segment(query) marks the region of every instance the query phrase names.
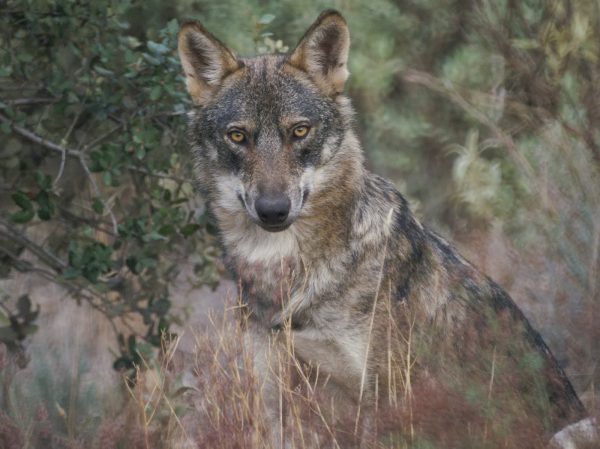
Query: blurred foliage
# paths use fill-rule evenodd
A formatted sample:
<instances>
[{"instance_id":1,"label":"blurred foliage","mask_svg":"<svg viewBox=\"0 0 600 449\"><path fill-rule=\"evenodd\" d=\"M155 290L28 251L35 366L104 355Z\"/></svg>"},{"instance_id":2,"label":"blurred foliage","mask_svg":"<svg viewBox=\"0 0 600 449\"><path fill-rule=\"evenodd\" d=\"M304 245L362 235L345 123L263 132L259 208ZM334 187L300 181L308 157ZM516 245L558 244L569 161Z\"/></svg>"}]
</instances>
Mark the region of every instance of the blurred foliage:
<instances>
[{"instance_id":1,"label":"blurred foliage","mask_svg":"<svg viewBox=\"0 0 600 449\"><path fill-rule=\"evenodd\" d=\"M0 274L8 278L13 270L35 274L65 287L75 299L87 302L115 323L121 350L114 367L132 372L152 344L156 348L178 314L171 306L169 292L182 260L193 260L199 284L217 285L219 252L214 229L201 198L194 195L183 113L190 107L175 51L178 20L197 19L243 57L266 52L287 52L323 8L338 8L348 20L352 39L348 92L358 110L357 124L371 168L394 179L429 223L469 245L474 230L485 233L499 230L508 243L520 251L523 263L514 269L531 279L551 278L550 288L535 284L529 299L548 308L553 319L541 327L563 361L570 360L579 390L600 386L599 346L600 254L600 8L596 0L390 0L209 2L205 0L148 1L8 0L0 5ZM3 298L0 313L0 338L15 345L33 330L36 307L18 298ZM145 325L144 333L129 328L133 316Z\"/></svg>"}]
</instances>

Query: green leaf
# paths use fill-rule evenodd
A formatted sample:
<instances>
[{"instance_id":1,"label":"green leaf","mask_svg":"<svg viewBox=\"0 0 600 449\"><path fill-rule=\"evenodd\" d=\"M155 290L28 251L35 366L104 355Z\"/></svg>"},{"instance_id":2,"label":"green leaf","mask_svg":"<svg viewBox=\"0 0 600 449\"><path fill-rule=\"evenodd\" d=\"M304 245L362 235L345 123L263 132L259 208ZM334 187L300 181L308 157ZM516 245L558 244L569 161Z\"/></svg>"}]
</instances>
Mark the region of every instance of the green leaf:
<instances>
[{"instance_id":1,"label":"green leaf","mask_svg":"<svg viewBox=\"0 0 600 449\"><path fill-rule=\"evenodd\" d=\"M198 224L194 223L189 223L181 228L180 233L186 237L188 237L194 233L202 227Z\"/></svg>"},{"instance_id":2,"label":"green leaf","mask_svg":"<svg viewBox=\"0 0 600 449\"><path fill-rule=\"evenodd\" d=\"M114 72L108 69L102 67L98 65L97 65L95 66L94 67L94 71L100 75L106 77L110 77L114 76Z\"/></svg>"},{"instance_id":3,"label":"green leaf","mask_svg":"<svg viewBox=\"0 0 600 449\"><path fill-rule=\"evenodd\" d=\"M49 210L47 209L39 209L37 213L38 216L41 220L46 221L50 220L51 218L51 214Z\"/></svg>"},{"instance_id":4,"label":"green leaf","mask_svg":"<svg viewBox=\"0 0 600 449\"><path fill-rule=\"evenodd\" d=\"M21 209L25 211L29 211L33 209L33 206L30 200L28 195L24 192L20 191L18 191L11 196L13 200Z\"/></svg>"},{"instance_id":5,"label":"green leaf","mask_svg":"<svg viewBox=\"0 0 600 449\"><path fill-rule=\"evenodd\" d=\"M161 235L166 236L172 235L174 232L175 231L175 227L171 224L168 224L161 226L158 231Z\"/></svg>"},{"instance_id":6,"label":"green leaf","mask_svg":"<svg viewBox=\"0 0 600 449\"><path fill-rule=\"evenodd\" d=\"M264 14L258 21L258 23L262 25L266 25L270 23L274 20L276 16L272 14Z\"/></svg>"},{"instance_id":7,"label":"green leaf","mask_svg":"<svg viewBox=\"0 0 600 449\"><path fill-rule=\"evenodd\" d=\"M162 316L166 315L169 310L171 306L171 302L168 299L162 298L152 304L151 309L155 314L162 317Z\"/></svg>"},{"instance_id":8,"label":"green leaf","mask_svg":"<svg viewBox=\"0 0 600 449\"><path fill-rule=\"evenodd\" d=\"M47 190L50 189L52 183L51 178L50 176L43 173L39 171L36 171L34 175L36 183L39 188L43 190Z\"/></svg>"},{"instance_id":9,"label":"green leaf","mask_svg":"<svg viewBox=\"0 0 600 449\"><path fill-rule=\"evenodd\" d=\"M80 101L78 97L75 92L71 91L67 94L67 101L72 104L77 103Z\"/></svg>"},{"instance_id":10,"label":"green leaf","mask_svg":"<svg viewBox=\"0 0 600 449\"><path fill-rule=\"evenodd\" d=\"M13 70L12 66L0 66L0 77L7 77L11 75L13 71Z\"/></svg>"},{"instance_id":11,"label":"green leaf","mask_svg":"<svg viewBox=\"0 0 600 449\"><path fill-rule=\"evenodd\" d=\"M13 222L21 224L29 222L34 217L34 213L33 210L23 210L12 214L11 219Z\"/></svg>"},{"instance_id":12,"label":"green leaf","mask_svg":"<svg viewBox=\"0 0 600 449\"><path fill-rule=\"evenodd\" d=\"M143 241L148 242L159 240L167 240L166 237L158 233L158 232L154 230L149 233L145 234L142 238Z\"/></svg>"},{"instance_id":13,"label":"green leaf","mask_svg":"<svg viewBox=\"0 0 600 449\"><path fill-rule=\"evenodd\" d=\"M155 42L151 41L147 41L147 46L149 50L156 54L162 55L168 53L170 50L170 48L160 43Z\"/></svg>"},{"instance_id":14,"label":"green leaf","mask_svg":"<svg viewBox=\"0 0 600 449\"><path fill-rule=\"evenodd\" d=\"M158 100L161 96L162 92L162 87L159 85L158 85L151 89L150 94L150 99L154 101Z\"/></svg>"},{"instance_id":15,"label":"green leaf","mask_svg":"<svg viewBox=\"0 0 600 449\"><path fill-rule=\"evenodd\" d=\"M104 204L102 200L98 198L94 198L94 199L92 202L92 208L94 211L95 212L100 215L104 212Z\"/></svg>"},{"instance_id":16,"label":"green leaf","mask_svg":"<svg viewBox=\"0 0 600 449\"><path fill-rule=\"evenodd\" d=\"M179 24L177 19L171 19L167 24L166 28L167 32L173 36L176 36L179 30Z\"/></svg>"},{"instance_id":17,"label":"green leaf","mask_svg":"<svg viewBox=\"0 0 600 449\"><path fill-rule=\"evenodd\" d=\"M162 61L160 59L150 55L146 53L145 52L142 56L144 59L145 60L152 65L161 65L162 63Z\"/></svg>"}]
</instances>

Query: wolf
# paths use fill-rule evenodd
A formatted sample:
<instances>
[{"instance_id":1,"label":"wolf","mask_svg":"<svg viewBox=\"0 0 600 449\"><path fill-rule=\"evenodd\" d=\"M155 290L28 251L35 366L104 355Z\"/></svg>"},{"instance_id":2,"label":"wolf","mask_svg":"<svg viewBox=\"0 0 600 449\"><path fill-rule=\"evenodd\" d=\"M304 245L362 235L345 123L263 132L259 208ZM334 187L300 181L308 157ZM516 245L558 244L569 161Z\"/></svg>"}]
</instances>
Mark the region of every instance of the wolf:
<instances>
[{"instance_id":1,"label":"wolf","mask_svg":"<svg viewBox=\"0 0 600 449\"><path fill-rule=\"evenodd\" d=\"M489 401L493 389L515 393L508 405L499 400L497 409L517 420L537 417L546 435L585 416L585 410L569 380L542 339L506 292L461 257L448 242L417 220L407 202L391 182L366 170L353 123L354 110L343 92L349 73L347 67L350 41L347 23L339 11L329 10L322 13L289 54L240 58L197 22L184 22L179 33L178 49L189 94L195 106L189 115L189 132L198 183L219 226L228 266L239 285L245 315L247 340L254 353L256 369L266 377L274 370L268 354L287 329L295 359L317 368L336 396L369 406L378 400L378 396L407 385L407 372L415 382L461 391L480 381ZM278 401L265 392L267 407L277 407Z\"/></svg>"}]
</instances>

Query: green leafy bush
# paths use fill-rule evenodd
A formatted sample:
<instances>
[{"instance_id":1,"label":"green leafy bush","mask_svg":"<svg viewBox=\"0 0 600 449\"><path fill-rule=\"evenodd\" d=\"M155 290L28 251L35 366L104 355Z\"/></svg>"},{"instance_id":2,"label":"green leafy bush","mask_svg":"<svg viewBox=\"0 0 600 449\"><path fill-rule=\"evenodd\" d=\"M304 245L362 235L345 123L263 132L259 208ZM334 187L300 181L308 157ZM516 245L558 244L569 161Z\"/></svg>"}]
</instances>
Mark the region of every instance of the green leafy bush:
<instances>
[{"instance_id":1,"label":"green leafy bush","mask_svg":"<svg viewBox=\"0 0 600 449\"><path fill-rule=\"evenodd\" d=\"M10 1L1 6L0 33L0 121L4 144L0 151L0 205L0 256L6 277L11 269L37 274L68 289L74 299L86 301L112 321L139 316L145 326L120 337L121 353L114 367L130 369L136 364L139 339L158 347L176 316L170 307L169 285L178 272L178 261L193 251L201 254L197 282L215 286L218 281L214 232L210 233L205 206L195 198L185 137L185 112L190 106L182 85L176 49L177 20L166 21L153 36L135 32L128 22L134 5L127 1L76 2ZM10 300L4 301L5 319L19 316L30 322L19 301L13 314ZM15 341L23 337L16 320L3 340L13 335Z\"/></svg>"}]
</instances>

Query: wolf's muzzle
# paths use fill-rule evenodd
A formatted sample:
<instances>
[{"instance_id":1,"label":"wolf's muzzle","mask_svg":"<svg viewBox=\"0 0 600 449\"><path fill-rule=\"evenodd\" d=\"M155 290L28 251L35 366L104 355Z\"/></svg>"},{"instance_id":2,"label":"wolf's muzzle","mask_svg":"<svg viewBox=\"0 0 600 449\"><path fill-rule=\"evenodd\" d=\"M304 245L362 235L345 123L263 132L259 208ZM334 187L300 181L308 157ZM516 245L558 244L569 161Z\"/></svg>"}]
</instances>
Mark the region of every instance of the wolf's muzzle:
<instances>
[{"instance_id":1,"label":"wolf's muzzle","mask_svg":"<svg viewBox=\"0 0 600 449\"><path fill-rule=\"evenodd\" d=\"M291 202L287 195L283 194L263 194L255 201L255 210L261 222L267 230L280 230L288 217L291 206Z\"/></svg>"}]
</instances>

